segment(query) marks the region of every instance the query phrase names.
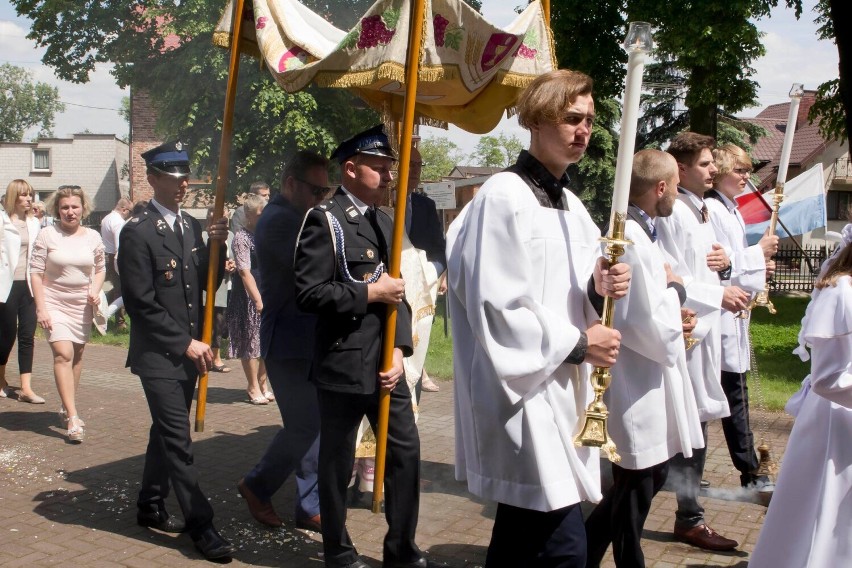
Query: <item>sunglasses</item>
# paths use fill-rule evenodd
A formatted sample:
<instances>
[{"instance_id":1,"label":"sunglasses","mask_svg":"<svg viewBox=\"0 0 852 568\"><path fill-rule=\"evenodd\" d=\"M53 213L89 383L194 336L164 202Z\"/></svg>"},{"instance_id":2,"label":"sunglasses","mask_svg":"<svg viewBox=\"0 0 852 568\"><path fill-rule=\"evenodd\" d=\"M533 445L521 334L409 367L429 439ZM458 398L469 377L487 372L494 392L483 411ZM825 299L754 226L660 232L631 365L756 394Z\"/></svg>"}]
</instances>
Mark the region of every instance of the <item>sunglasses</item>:
<instances>
[{"instance_id":1,"label":"sunglasses","mask_svg":"<svg viewBox=\"0 0 852 568\"><path fill-rule=\"evenodd\" d=\"M327 194L329 190L329 188L325 186L321 186L313 184L307 181L294 177L293 179L298 182L306 186L309 190L312 195L316 197L321 197Z\"/></svg>"}]
</instances>

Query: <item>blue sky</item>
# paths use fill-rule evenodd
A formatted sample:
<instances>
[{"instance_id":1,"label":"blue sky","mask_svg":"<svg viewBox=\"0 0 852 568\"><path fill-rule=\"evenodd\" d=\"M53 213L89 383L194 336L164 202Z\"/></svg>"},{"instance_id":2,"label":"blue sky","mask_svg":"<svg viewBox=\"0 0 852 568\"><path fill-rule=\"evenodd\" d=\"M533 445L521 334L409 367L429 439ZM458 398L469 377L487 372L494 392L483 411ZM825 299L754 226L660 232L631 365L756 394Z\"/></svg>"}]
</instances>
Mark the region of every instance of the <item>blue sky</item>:
<instances>
[{"instance_id":1,"label":"blue sky","mask_svg":"<svg viewBox=\"0 0 852 568\"><path fill-rule=\"evenodd\" d=\"M25 38L30 26L29 20L16 17L14 9L8 0L0 0L0 63L8 62L30 69L38 80L59 86L61 100L67 103L66 111L56 118L55 135L65 136L88 129L93 132L114 133L123 136L127 134L127 126L117 113L122 96L129 94L117 87L106 65L99 66L88 84L78 85L57 80L51 69L40 64L42 50ZM754 116L765 105L789 101L787 94L792 83L801 82L808 88L816 88L820 83L837 76L837 52L834 43L816 40L816 25L812 23L815 0L805 0L805 10L800 21L794 18L792 10L781 7L775 9L771 17L757 24L765 34L763 41L768 54L753 64L756 71L755 79L759 84L759 107L743 111L742 116ZM515 16L512 7L521 1L483 0L483 14L497 26L507 25ZM478 137L456 129L449 132L436 129L423 129L423 136L449 136L468 153L475 147ZM518 135L526 144L529 135L518 127L515 119L503 120L495 132L504 132Z\"/></svg>"}]
</instances>

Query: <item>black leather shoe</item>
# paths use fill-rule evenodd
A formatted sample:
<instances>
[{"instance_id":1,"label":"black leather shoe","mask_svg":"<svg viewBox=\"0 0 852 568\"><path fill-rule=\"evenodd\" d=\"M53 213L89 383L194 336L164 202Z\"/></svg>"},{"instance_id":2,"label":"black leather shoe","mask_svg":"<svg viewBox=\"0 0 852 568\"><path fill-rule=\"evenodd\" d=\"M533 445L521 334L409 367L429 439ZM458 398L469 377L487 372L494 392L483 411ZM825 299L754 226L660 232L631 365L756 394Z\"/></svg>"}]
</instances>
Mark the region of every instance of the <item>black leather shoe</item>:
<instances>
[{"instance_id":1,"label":"black leather shoe","mask_svg":"<svg viewBox=\"0 0 852 568\"><path fill-rule=\"evenodd\" d=\"M197 535L193 537L194 545L202 555L208 559L218 559L228 557L234 553L236 549L232 544L219 534L213 526L210 526Z\"/></svg>"},{"instance_id":2,"label":"black leather shoe","mask_svg":"<svg viewBox=\"0 0 852 568\"><path fill-rule=\"evenodd\" d=\"M344 566L343 568L370 568L370 566L358 557L355 561Z\"/></svg>"},{"instance_id":3,"label":"black leather shoe","mask_svg":"<svg viewBox=\"0 0 852 568\"><path fill-rule=\"evenodd\" d=\"M185 525L184 521L170 515L164 510L145 512L137 511L137 524L144 527L152 528L169 533L182 533L185 529Z\"/></svg>"},{"instance_id":4,"label":"black leather shoe","mask_svg":"<svg viewBox=\"0 0 852 568\"><path fill-rule=\"evenodd\" d=\"M448 565L428 560L426 557L422 557L416 561L410 562L388 561L383 561L383 568L444 568Z\"/></svg>"}]
</instances>

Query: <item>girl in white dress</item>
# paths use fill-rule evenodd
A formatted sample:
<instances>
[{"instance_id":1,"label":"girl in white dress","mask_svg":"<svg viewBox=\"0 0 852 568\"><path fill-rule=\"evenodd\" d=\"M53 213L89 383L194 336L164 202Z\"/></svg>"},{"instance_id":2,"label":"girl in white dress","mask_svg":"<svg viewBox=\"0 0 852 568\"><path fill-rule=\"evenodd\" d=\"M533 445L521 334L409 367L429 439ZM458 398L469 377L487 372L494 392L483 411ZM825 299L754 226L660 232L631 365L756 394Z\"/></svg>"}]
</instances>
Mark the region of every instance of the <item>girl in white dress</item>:
<instances>
[{"instance_id":1,"label":"girl in white dress","mask_svg":"<svg viewBox=\"0 0 852 568\"><path fill-rule=\"evenodd\" d=\"M812 299L806 311L799 337L800 348L795 351L806 361L808 357L805 347L810 348L811 373L803 382L802 389L787 403L787 411L796 417L773 498L749 566L756 568L822 568L836 566L852 566L852 424L852 245L852 224L843 230L843 243L834 257L827 262L816 282Z\"/></svg>"}]
</instances>

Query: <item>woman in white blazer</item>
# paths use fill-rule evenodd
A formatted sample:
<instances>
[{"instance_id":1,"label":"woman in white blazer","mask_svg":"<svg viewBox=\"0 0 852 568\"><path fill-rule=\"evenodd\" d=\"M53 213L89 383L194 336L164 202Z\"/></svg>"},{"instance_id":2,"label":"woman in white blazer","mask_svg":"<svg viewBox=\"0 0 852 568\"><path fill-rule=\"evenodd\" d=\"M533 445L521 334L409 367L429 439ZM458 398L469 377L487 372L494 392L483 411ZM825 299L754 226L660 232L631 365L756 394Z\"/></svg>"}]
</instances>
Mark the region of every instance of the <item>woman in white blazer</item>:
<instances>
[{"instance_id":1,"label":"woman in white blazer","mask_svg":"<svg viewBox=\"0 0 852 568\"><path fill-rule=\"evenodd\" d=\"M0 350L0 398L7 397L6 365L17 335L18 343L18 361L21 385L17 400L42 405L45 400L33 391L31 385L36 311L31 289L29 268L34 242L40 229L40 223L32 214L32 203L34 199L34 190L26 180L16 179L8 184L3 203L4 207L0 214L0 282Z\"/></svg>"}]
</instances>

